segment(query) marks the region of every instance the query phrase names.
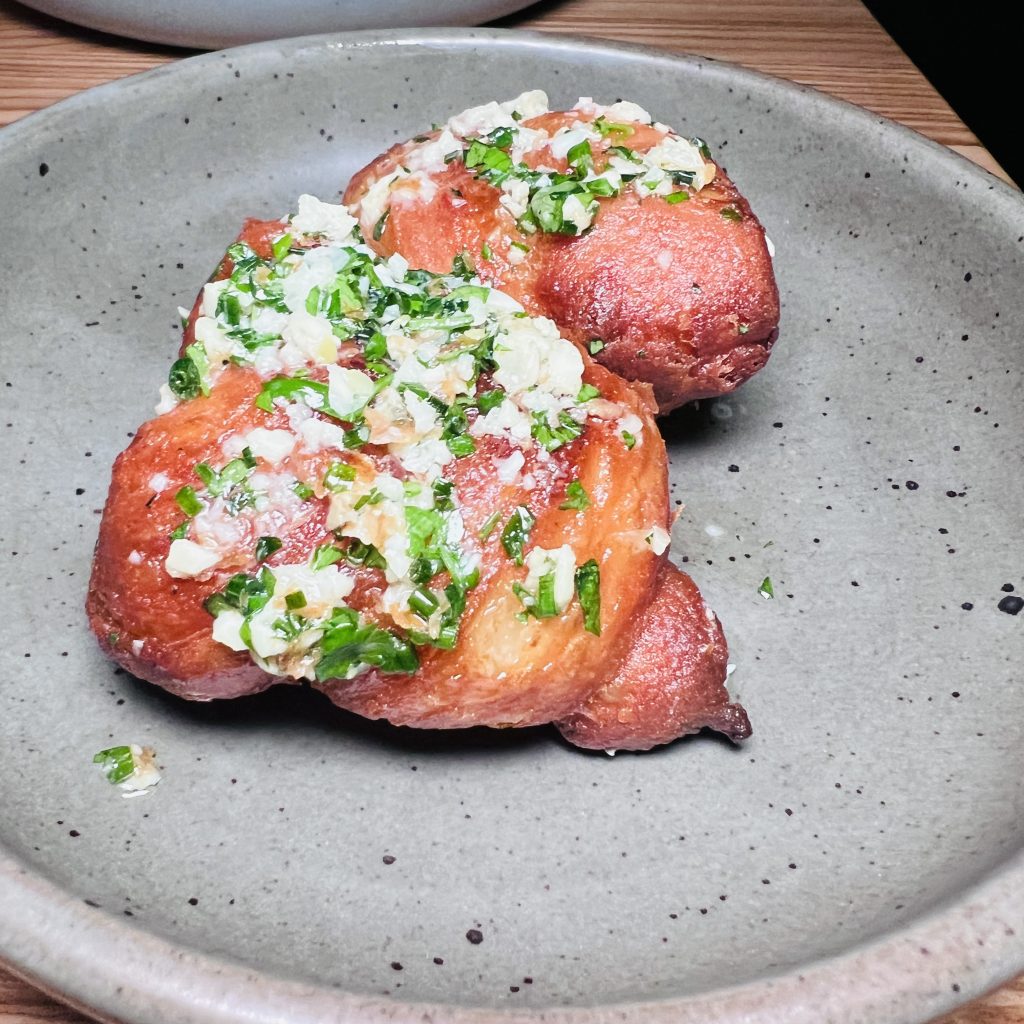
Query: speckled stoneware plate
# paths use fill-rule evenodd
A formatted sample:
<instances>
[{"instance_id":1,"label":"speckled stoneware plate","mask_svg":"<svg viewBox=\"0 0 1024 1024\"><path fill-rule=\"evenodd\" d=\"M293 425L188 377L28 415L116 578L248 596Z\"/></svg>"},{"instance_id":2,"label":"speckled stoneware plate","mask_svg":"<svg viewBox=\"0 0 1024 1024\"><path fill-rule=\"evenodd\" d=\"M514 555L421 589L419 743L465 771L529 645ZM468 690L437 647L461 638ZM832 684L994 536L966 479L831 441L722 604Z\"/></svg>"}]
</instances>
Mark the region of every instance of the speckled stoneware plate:
<instances>
[{"instance_id":1,"label":"speckled stoneware plate","mask_svg":"<svg viewBox=\"0 0 1024 1024\"><path fill-rule=\"evenodd\" d=\"M436 25L459 26L482 24L522 9L535 0L215 0L23 0L29 7L86 27L146 41L184 47L212 49L262 40L304 35L309 33L359 29L384 29Z\"/></svg>"},{"instance_id":2,"label":"speckled stoneware plate","mask_svg":"<svg viewBox=\"0 0 1024 1024\"><path fill-rule=\"evenodd\" d=\"M165 1024L361 1021L731 1022L921 1022L1024 969L1024 808L1022 550L1022 197L961 159L905 130L810 91L721 64L557 37L453 30L312 38L205 56L83 94L0 132L0 316L4 387L0 804L0 952L23 974L104 1016ZM329 197L376 151L469 104L543 86L558 105L585 95L634 98L660 118L709 138L774 237L784 309L783 337L767 369L734 397L683 411L665 422L680 518L672 542L725 622L737 668L731 684L750 712L756 735L739 750L705 735L649 755L591 756L562 744L552 730L432 735L366 723L337 711L318 695L290 688L215 706L188 705L113 671L89 635L81 605L111 460L151 408L176 344L175 305L188 304L246 214L279 215L306 189ZM165 778L148 796L124 801L89 762L96 749L130 740L155 746ZM765 575L774 580L775 600L757 594Z\"/></svg>"}]
</instances>

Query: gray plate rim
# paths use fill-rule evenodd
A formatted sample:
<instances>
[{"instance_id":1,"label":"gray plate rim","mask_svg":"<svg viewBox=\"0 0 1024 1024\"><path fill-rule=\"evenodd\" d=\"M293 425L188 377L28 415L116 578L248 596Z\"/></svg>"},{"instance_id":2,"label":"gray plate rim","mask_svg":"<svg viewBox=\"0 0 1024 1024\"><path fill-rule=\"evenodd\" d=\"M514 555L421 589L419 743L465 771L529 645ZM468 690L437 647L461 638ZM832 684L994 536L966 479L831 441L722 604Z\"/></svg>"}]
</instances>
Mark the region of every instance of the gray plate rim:
<instances>
[{"instance_id":1,"label":"gray plate rim","mask_svg":"<svg viewBox=\"0 0 1024 1024\"><path fill-rule=\"evenodd\" d=\"M359 996L283 979L203 955L125 925L52 884L6 854L0 857L0 963L55 996L102 1019L130 1021L159 1019L164 1024L325 1024L329 1022L416 1024L440 1018L453 1024L539 1024L596 1024L614 1021L624 1024L747 1024L783 1020L790 1024L820 1024L824 1020L920 1024L1000 986L1024 970L1024 937L1012 924L1024 920L1024 853L1016 853L953 902L917 918L911 925L799 969L739 986L682 998L608 1006L508 1011L413 1003ZM236 61L332 49L396 48L413 45L455 48L484 41L512 49L568 49L683 73L709 73L853 126L868 134L885 134L949 172L951 180L968 180L982 187L969 194L956 193L958 203L996 203L998 215L1024 215L1021 193L960 155L902 125L811 88L730 63L594 38L504 29L409 29L332 33L259 43L195 56L83 91L0 129L0 154L16 149L69 115L99 116L107 102L161 88L163 78L199 79L228 55Z\"/></svg>"}]
</instances>

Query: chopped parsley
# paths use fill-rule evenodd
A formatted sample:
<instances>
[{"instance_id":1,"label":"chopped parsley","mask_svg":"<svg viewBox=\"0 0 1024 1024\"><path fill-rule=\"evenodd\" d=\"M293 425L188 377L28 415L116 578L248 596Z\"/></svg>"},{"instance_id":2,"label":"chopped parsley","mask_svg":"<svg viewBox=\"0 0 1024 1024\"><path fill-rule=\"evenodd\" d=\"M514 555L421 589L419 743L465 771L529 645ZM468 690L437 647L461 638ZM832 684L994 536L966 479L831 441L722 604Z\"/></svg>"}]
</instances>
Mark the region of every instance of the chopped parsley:
<instances>
[{"instance_id":1,"label":"chopped parsley","mask_svg":"<svg viewBox=\"0 0 1024 1024\"><path fill-rule=\"evenodd\" d=\"M591 502L590 498L585 490L578 480L574 480L568 486L566 490L566 498L558 507L562 510L583 510L590 506Z\"/></svg>"},{"instance_id":2,"label":"chopped parsley","mask_svg":"<svg viewBox=\"0 0 1024 1024\"><path fill-rule=\"evenodd\" d=\"M496 526L500 522L501 516L501 511L496 511L487 518L477 534L478 538L482 541L486 541L493 531Z\"/></svg>"},{"instance_id":3,"label":"chopped parsley","mask_svg":"<svg viewBox=\"0 0 1024 1024\"><path fill-rule=\"evenodd\" d=\"M569 413L562 411L558 417L558 424L552 428L546 413L542 412L534 413L532 419L531 434L546 451L551 452L579 437L583 431L582 425L572 418Z\"/></svg>"},{"instance_id":4,"label":"chopped parsley","mask_svg":"<svg viewBox=\"0 0 1024 1024\"><path fill-rule=\"evenodd\" d=\"M190 485L186 485L179 489L175 496L175 501L185 515L191 518L201 513L205 507L198 497L194 489Z\"/></svg>"},{"instance_id":5,"label":"chopped parsley","mask_svg":"<svg viewBox=\"0 0 1024 1024\"><path fill-rule=\"evenodd\" d=\"M577 568L575 574L575 588L584 616L584 629L597 637L601 635L600 611L601 607L600 590L600 569L595 559L591 559Z\"/></svg>"},{"instance_id":6,"label":"chopped parsley","mask_svg":"<svg viewBox=\"0 0 1024 1024\"><path fill-rule=\"evenodd\" d=\"M291 249L293 239L291 234L287 233L277 239L272 244L272 252L275 261L280 262L288 255Z\"/></svg>"},{"instance_id":7,"label":"chopped parsley","mask_svg":"<svg viewBox=\"0 0 1024 1024\"><path fill-rule=\"evenodd\" d=\"M185 348L185 354L171 365L168 377L168 385L172 393L180 400L188 400L201 395L208 396L210 392L209 377L210 367L205 348L200 342L194 342Z\"/></svg>"},{"instance_id":8,"label":"chopped parsley","mask_svg":"<svg viewBox=\"0 0 1024 1024\"><path fill-rule=\"evenodd\" d=\"M263 562L282 547L282 542L279 538L272 536L261 536L258 540L255 549L255 557L257 562Z\"/></svg>"},{"instance_id":9,"label":"chopped parsley","mask_svg":"<svg viewBox=\"0 0 1024 1024\"><path fill-rule=\"evenodd\" d=\"M131 747L122 745L102 750L94 755L93 763L99 765L105 776L111 784L119 784L128 779L135 771L135 760Z\"/></svg>"},{"instance_id":10,"label":"chopped parsley","mask_svg":"<svg viewBox=\"0 0 1024 1024\"><path fill-rule=\"evenodd\" d=\"M524 548L530 533L536 521L531 512L524 506L516 507L505 526L501 535L501 542L506 554L518 566L524 565Z\"/></svg>"},{"instance_id":11,"label":"chopped parsley","mask_svg":"<svg viewBox=\"0 0 1024 1024\"><path fill-rule=\"evenodd\" d=\"M316 678L320 681L336 678L347 679L352 678L368 667L386 673L412 674L419 666L419 659L413 646L396 634L362 620L357 612L348 608L336 608L330 618L324 625L324 634L320 644L322 655L316 666Z\"/></svg>"},{"instance_id":12,"label":"chopped parsley","mask_svg":"<svg viewBox=\"0 0 1024 1024\"><path fill-rule=\"evenodd\" d=\"M315 549L310 564L312 571L318 571L327 567L339 561L345 557L345 552L339 548L333 545L328 544L319 546Z\"/></svg>"},{"instance_id":13,"label":"chopped parsley","mask_svg":"<svg viewBox=\"0 0 1024 1024\"><path fill-rule=\"evenodd\" d=\"M238 611L247 619L263 608L274 595L275 578L271 570L264 566L257 575L239 574L233 575L222 591L213 594L204 601L204 607L214 617L229 609Z\"/></svg>"}]
</instances>

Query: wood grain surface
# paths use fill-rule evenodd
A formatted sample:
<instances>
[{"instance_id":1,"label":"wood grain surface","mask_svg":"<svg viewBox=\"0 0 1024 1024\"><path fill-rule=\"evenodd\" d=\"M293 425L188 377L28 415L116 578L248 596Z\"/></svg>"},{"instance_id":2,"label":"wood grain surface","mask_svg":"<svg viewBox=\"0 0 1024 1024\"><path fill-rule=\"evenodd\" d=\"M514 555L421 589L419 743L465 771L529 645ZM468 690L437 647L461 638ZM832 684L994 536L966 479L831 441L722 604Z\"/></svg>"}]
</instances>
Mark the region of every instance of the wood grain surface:
<instances>
[{"instance_id":1,"label":"wood grain surface","mask_svg":"<svg viewBox=\"0 0 1024 1024\"><path fill-rule=\"evenodd\" d=\"M609 38L728 60L815 87L900 122L957 151L988 170L1005 178L998 165L858 0L620 0L548 0L498 23L503 26ZM0 0L0 125L6 124L81 90L187 56L190 51L129 41L79 28ZM0 969L0 1024L85 1024L88 1020ZM943 1019L942 1024L1024 1024L1024 983L1024 978Z\"/></svg>"}]
</instances>

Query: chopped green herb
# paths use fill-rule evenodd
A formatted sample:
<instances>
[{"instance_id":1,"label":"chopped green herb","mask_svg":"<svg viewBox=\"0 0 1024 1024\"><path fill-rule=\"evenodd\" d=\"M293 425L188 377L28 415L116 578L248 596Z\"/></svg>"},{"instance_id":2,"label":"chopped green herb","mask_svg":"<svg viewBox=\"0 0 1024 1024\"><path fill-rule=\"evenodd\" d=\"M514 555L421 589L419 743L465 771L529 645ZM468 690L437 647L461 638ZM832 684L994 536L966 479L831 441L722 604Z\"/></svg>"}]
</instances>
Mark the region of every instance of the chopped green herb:
<instances>
[{"instance_id":1,"label":"chopped green herb","mask_svg":"<svg viewBox=\"0 0 1024 1024\"><path fill-rule=\"evenodd\" d=\"M289 254L293 239L291 233L287 233L277 239L272 244L272 251L274 259L278 262L282 260Z\"/></svg>"},{"instance_id":2,"label":"chopped green herb","mask_svg":"<svg viewBox=\"0 0 1024 1024\"><path fill-rule=\"evenodd\" d=\"M469 279L475 273L475 269L472 264L468 253L462 252L453 259L451 275Z\"/></svg>"},{"instance_id":3,"label":"chopped green herb","mask_svg":"<svg viewBox=\"0 0 1024 1024\"><path fill-rule=\"evenodd\" d=\"M437 549L444 544L446 533L445 521L442 515L434 509L424 509L410 505L405 508L406 523L409 538L408 545L409 556L414 559L438 557Z\"/></svg>"},{"instance_id":4,"label":"chopped green herb","mask_svg":"<svg viewBox=\"0 0 1024 1024\"><path fill-rule=\"evenodd\" d=\"M350 565L383 570L387 568L386 561L377 549L372 545L351 538L347 547L343 553L345 559Z\"/></svg>"},{"instance_id":5,"label":"chopped green herb","mask_svg":"<svg viewBox=\"0 0 1024 1024\"><path fill-rule=\"evenodd\" d=\"M300 609L307 605L307 600L302 591L294 591L285 595L285 603L287 608L292 611Z\"/></svg>"},{"instance_id":6,"label":"chopped green herb","mask_svg":"<svg viewBox=\"0 0 1024 1024\"><path fill-rule=\"evenodd\" d=\"M255 557L257 562L263 562L282 547L282 542L279 538L272 536L261 536L257 542L255 550Z\"/></svg>"},{"instance_id":7,"label":"chopped green herb","mask_svg":"<svg viewBox=\"0 0 1024 1024\"><path fill-rule=\"evenodd\" d=\"M194 468L195 473L203 482L209 495L214 498L224 496L226 511L233 516L238 514L243 508L251 506L255 500L255 496L247 480L256 462L249 450L247 458L243 451L243 457L231 460L219 471L214 470L205 462L197 464Z\"/></svg>"},{"instance_id":8,"label":"chopped green herb","mask_svg":"<svg viewBox=\"0 0 1024 1024\"><path fill-rule=\"evenodd\" d=\"M576 400L579 405L592 400L601 396L601 392L597 387L585 383L582 386Z\"/></svg>"},{"instance_id":9,"label":"chopped green herb","mask_svg":"<svg viewBox=\"0 0 1024 1024\"><path fill-rule=\"evenodd\" d=\"M293 492L303 501L311 500L315 494L314 489L304 482L296 480L292 487Z\"/></svg>"},{"instance_id":10,"label":"chopped green herb","mask_svg":"<svg viewBox=\"0 0 1024 1024\"><path fill-rule=\"evenodd\" d=\"M342 550L330 544L326 544L317 547L314 551L311 561L310 566L313 571L318 571L327 567L337 562L343 558L345 554Z\"/></svg>"},{"instance_id":11,"label":"chopped green herb","mask_svg":"<svg viewBox=\"0 0 1024 1024\"><path fill-rule=\"evenodd\" d=\"M206 610L215 617L223 611L229 609L238 610L245 618L253 615L265 606L274 595L275 578L271 570L264 566L257 575L237 574L232 576L222 591L213 594L203 603Z\"/></svg>"},{"instance_id":12,"label":"chopped green herb","mask_svg":"<svg viewBox=\"0 0 1024 1024\"><path fill-rule=\"evenodd\" d=\"M506 178L513 168L513 162L509 154L497 145L488 145L480 140L472 140L469 149L464 152L464 163L467 168L480 168L476 177L484 178L494 184L498 184ZM511 145L511 132L508 133L508 145Z\"/></svg>"},{"instance_id":13,"label":"chopped green herb","mask_svg":"<svg viewBox=\"0 0 1024 1024\"><path fill-rule=\"evenodd\" d=\"M356 449L361 447L367 443L369 439L369 430L364 424L345 431L343 435L343 444L346 449Z\"/></svg>"},{"instance_id":14,"label":"chopped green herb","mask_svg":"<svg viewBox=\"0 0 1024 1024\"><path fill-rule=\"evenodd\" d=\"M533 413L533 422L531 428L531 434L547 451L551 452L579 437L583 431L583 427L565 412L559 414L557 427L551 427L546 413L542 412Z\"/></svg>"},{"instance_id":15,"label":"chopped green herb","mask_svg":"<svg viewBox=\"0 0 1024 1024\"><path fill-rule=\"evenodd\" d=\"M600 570L596 560L591 559L577 568L575 574L575 587L584 617L584 629L596 636L601 636L600 611L601 607L600 590Z\"/></svg>"},{"instance_id":16,"label":"chopped green herb","mask_svg":"<svg viewBox=\"0 0 1024 1024\"><path fill-rule=\"evenodd\" d=\"M568 486L566 490L566 499L558 506L562 510L583 510L591 505L591 501L587 493L578 480L574 480Z\"/></svg>"},{"instance_id":17,"label":"chopped green herb","mask_svg":"<svg viewBox=\"0 0 1024 1024\"><path fill-rule=\"evenodd\" d=\"M357 511L368 505L373 505L382 503L385 499L385 495L377 488L373 487L368 493L361 496L354 504L353 509Z\"/></svg>"},{"instance_id":18,"label":"chopped green herb","mask_svg":"<svg viewBox=\"0 0 1024 1024\"><path fill-rule=\"evenodd\" d=\"M737 325L737 330L740 335L744 335L748 333L750 329L750 325L742 322Z\"/></svg>"},{"instance_id":19,"label":"chopped green herb","mask_svg":"<svg viewBox=\"0 0 1024 1024\"><path fill-rule=\"evenodd\" d=\"M333 410L329 404L329 388L327 382L315 381L302 376L288 377L280 376L264 382L260 392L253 402L257 407L270 413L273 409L275 400L281 399L287 401L301 401L313 409L338 420L346 419Z\"/></svg>"},{"instance_id":20,"label":"chopped green herb","mask_svg":"<svg viewBox=\"0 0 1024 1024\"><path fill-rule=\"evenodd\" d=\"M206 397L209 393L208 375L209 371L209 364L204 345L195 341L187 347L184 355L173 363L169 371L168 385L173 394L181 400L188 400L196 397L201 393Z\"/></svg>"},{"instance_id":21,"label":"chopped green herb","mask_svg":"<svg viewBox=\"0 0 1024 1024\"><path fill-rule=\"evenodd\" d=\"M599 353L606 347L606 343L601 338L593 338L588 343L588 349L591 355L595 356Z\"/></svg>"},{"instance_id":22,"label":"chopped green herb","mask_svg":"<svg viewBox=\"0 0 1024 1024\"><path fill-rule=\"evenodd\" d=\"M486 541L491 534L501 518L501 511L496 511L489 516L485 521L478 533L478 538L482 541Z\"/></svg>"},{"instance_id":23,"label":"chopped green herb","mask_svg":"<svg viewBox=\"0 0 1024 1024\"><path fill-rule=\"evenodd\" d=\"M550 572L539 577L534 603L529 610L538 618L548 618L556 616L558 612L554 594L555 580L554 572Z\"/></svg>"},{"instance_id":24,"label":"chopped green herb","mask_svg":"<svg viewBox=\"0 0 1024 1024\"><path fill-rule=\"evenodd\" d=\"M720 209L720 213L723 218L735 222L739 222L743 220L743 215L736 207L727 206Z\"/></svg>"},{"instance_id":25,"label":"chopped green herb","mask_svg":"<svg viewBox=\"0 0 1024 1024\"><path fill-rule=\"evenodd\" d=\"M327 624L321 644L322 657L315 668L317 679L323 681L334 678L352 678L366 668L375 668L384 673L414 673L419 666L419 660L411 644L397 635L370 624L361 622L358 614L350 608L336 608Z\"/></svg>"},{"instance_id":26,"label":"chopped green herb","mask_svg":"<svg viewBox=\"0 0 1024 1024\"><path fill-rule=\"evenodd\" d=\"M564 216L564 205L567 198L574 194L590 214L595 210L597 201L586 185L574 180L570 180L541 188L534 192L530 199L529 209L542 231L549 233L557 233L576 235L582 231L575 222L566 220Z\"/></svg>"},{"instance_id":27,"label":"chopped green herb","mask_svg":"<svg viewBox=\"0 0 1024 1024\"><path fill-rule=\"evenodd\" d=\"M477 404L481 413L486 414L498 406L504 401L506 394L503 390L497 389L479 393L476 397Z\"/></svg>"},{"instance_id":28,"label":"chopped green herb","mask_svg":"<svg viewBox=\"0 0 1024 1024\"><path fill-rule=\"evenodd\" d=\"M356 471L354 467L345 462L337 461L331 464L326 473L322 485L328 490L335 492L346 490L348 484L356 479Z\"/></svg>"},{"instance_id":29,"label":"chopped green herb","mask_svg":"<svg viewBox=\"0 0 1024 1024\"><path fill-rule=\"evenodd\" d=\"M621 123L608 122L603 115L593 121L593 126L603 138L612 135L628 135L633 133L634 129L632 125Z\"/></svg>"},{"instance_id":30,"label":"chopped green herb","mask_svg":"<svg viewBox=\"0 0 1024 1024\"><path fill-rule=\"evenodd\" d=\"M455 506L453 498L454 486L454 482L440 478L434 481L432 489L435 510L444 511L450 511L454 510Z\"/></svg>"},{"instance_id":31,"label":"chopped green herb","mask_svg":"<svg viewBox=\"0 0 1024 1024\"><path fill-rule=\"evenodd\" d=\"M467 434L463 434L453 437L447 438L446 443L448 448L456 458L461 458L473 454L476 450L476 446L472 437Z\"/></svg>"},{"instance_id":32,"label":"chopped green herb","mask_svg":"<svg viewBox=\"0 0 1024 1024\"><path fill-rule=\"evenodd\" d=\"M500 126L491 131L488 135L484 137L485 141L501 149L508 149L512 144L515 137L514 130L507 126Z\"/></svg>"},{"instance_id":33,"label":"chopped green herb","mask_svg":"<svg viewBox=\"0 0 1024 1024\"><path fill-rule=\"evenodd\" d=\"M621 435L627 449L631 450L636 446L637 438L633 434L627 431L623 431Z\"/></svg>"},{"instance_id":34,"label":"chopped green herb","mask_svg":"<svg viewBox=\"0 0 1024 1024\"><path fill-rule=\"evenodd\" d=\"M174 528L169 535L169 539L172 541L186 538L188 534L191 524L191 519L189 519L184 521Z\"/></svg>"},{"instance_id":35,"label":"chopped green herb","mask_svg":"<svg viewBox=\"0 0 1024 1024\"><path fill-rule=\"evenodd\" d=\"M689 200L690 196L688 192L684 191L677 191L665 196L665 200L668 204L673 205Z\"/></svg>"},{"instance_id":36,"label":"chopped green herb","mask_svg":"<svg viewBox=\"0 0 1024 1024\"><path fill-rule=\"evenodd\" d=\"M103 750L95 754L93 758L93 764L99 764L110 784L119 784L131 776L135 771L134 756L130 746L118 746Z\"/></svg>"},{"instance_id":37,"label":"chopped green herb","mask_svg":"<svg viewBox=\"0 0 1024 1024\"><path fill-rule=\"evenodd\" d=\"M485 241L481 248L481 256L484 261L491 261L493 258L493 253L489 245Z\"/></svg>"},{"instance_id":38,"label":"chopped green herb","mask_svg":"<svg viewBox=\"0 0 1024 1024\"><path fill-rule=\"evenodd\" d=\"M766 576L758 588L758 593L766 600L774 599L774 588L770 577Z\"/></svg>"},{"instance_id":39,"label":"chopped green herb","mask_svg":"<svg viewBox=\"0 0 1024 1024\"><path fill-rule=\"evenodd\" d=\"M241 307L238 296L225 290L220 292L216 304L215 315L233 326L237 326L241 318Z\"/></svg>"},{"instance_id":40,"label":"chopped green herb","mask_svg":"<svg viewBox=\"0 0 1024 1024\"><path fill-rule=\"evenodd\" d=\"M613 184L606 178L600 177L586 181L587 190L594 195L604 197L609 197L618 194L617 190Z\"/></svg>"},{"instance_id":41,"label":"chopped green herb","mask_svg":"<svg viewBox=\"0 0 1024 1024\"><path fill-rule=\"evenodd\" d=\"M310 626L310 622L307 618L295 615L290 610L281 618L274 621L273 626L274 631L284 640L289 643L293 642L296 638ZM286 598L286 605L288 602L288 597L293 596L289 594ZM296 592L301 597L305 601L300 592Z\"/></svg>"},{"instance_id":42,"label":"chopped green herb","mask_svg":"<svg viewBox=\"0 0 1024 1024\"><path fill-rule=\"evenodd\" d=\"M581 176L586 174L593 166L593 160L591 148L589 141L585 140L569 148L566 158L569 166L575 169Z\"/></svg>"},{"instance_id":43,"label":"chopped green herb","mask_svg":"<svg viewBox=\"0 0 1024 1024\"><path fill-rule=\"evenodd\" d=\"M517 566L524 565L524 548L530 532L535 524L535 518L525 506L517 506L510 517L503 530L501 537L501 543L508 557L512 559Z\"/></svg>"},{"instance_id":44,"label":"chopped green herb","mask_svg":"<svg viewBox=\"0 0 1024 1024\"><path fill-rule=\"evenodd\" d=\"M376 330L365 342L363 349L366 360L379 361L389 358L389 354L385 335Z\"/></svg>"},{"instance_id":45,"label":"chopped green herb","mask_svg":"<svg viewBox=\"0 0 1024 1024\"><path fill-rule=\"evenodd\" d=\"M418 616L426 621L439 606L439 601L432 591L421 587L413 591L408 600L408 605Z\"/></svg>"},{"instance_id":46,"label":"chopped green herb","mask_svg":"<svg viewBox=\"0 0 1024 1024\"><path fill-rule=\"evenodd\" d=\"M204 505L199 499L194 489L190 486L186 485L181 488L175 495L175 500L183 512L189 517L193 517L201 513L204 509Z\"/></svg>"},{"instance_id":47,"label":"chopped green herb","mask_svg":"<svg viewBox=\"0 0 1024 1024\"><path fill-rule=\"evenodd\" d=\"M390 214L390 207L383 212L383 213L375 224L372 232L372 236L375 241L379 241L382 237Z\"/></svg>"}]
</instances>

